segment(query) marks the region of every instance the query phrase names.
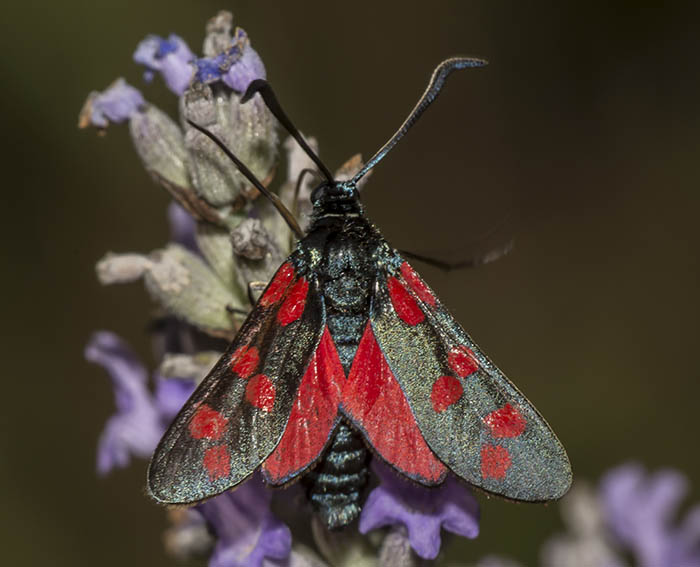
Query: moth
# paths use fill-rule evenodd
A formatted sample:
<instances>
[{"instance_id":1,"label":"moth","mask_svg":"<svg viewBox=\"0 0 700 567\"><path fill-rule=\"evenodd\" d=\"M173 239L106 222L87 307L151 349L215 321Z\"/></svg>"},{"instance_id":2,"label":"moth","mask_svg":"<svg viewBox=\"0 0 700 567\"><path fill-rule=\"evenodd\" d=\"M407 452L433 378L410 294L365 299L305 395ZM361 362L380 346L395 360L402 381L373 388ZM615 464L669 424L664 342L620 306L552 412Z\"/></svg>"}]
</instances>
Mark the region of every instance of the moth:
<instances>
[{"instance_id":1,"label":"moth","mask_svg":"<svg viewBox=\"0 0 700 567\"><path fill-rule=\"evenodd\" d=\"M278 488L302 479L315 511L329 528L345 527L360 514L370 458L380 458L398 474L426 487L439 486L449 473L486 492L517 501L544 502L564 496L573 478L566 451L538 411L482 352L419 275L366 218L357 188L358 181L383 159L435 99L451 71L485 65L484 60L458 57L444 60L434 71L427 88L402 126L350 181L336 181L286 116L269 84L258 79L247 88L243 103L259 92L270 110L311 157L324 179L312 192L313 215L309 230L304 235L292 214L217 137L197 124L190 123L222 148L260 192L272 200L298 238L295 249L277 271L229 347L174 420L154 453L148 472L148 490L153 499L164 504L193 504L238 486L259 469L268 485Z\"/></svg>"}]
</instances>

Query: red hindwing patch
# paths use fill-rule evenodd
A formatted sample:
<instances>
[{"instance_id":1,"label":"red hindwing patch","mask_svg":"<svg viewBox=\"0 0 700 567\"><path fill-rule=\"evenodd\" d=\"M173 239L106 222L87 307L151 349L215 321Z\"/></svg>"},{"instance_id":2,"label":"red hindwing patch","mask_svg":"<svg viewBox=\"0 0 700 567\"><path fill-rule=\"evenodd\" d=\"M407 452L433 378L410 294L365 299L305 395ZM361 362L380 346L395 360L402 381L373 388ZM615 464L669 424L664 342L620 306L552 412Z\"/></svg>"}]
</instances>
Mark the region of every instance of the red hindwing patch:
<instances>
[{"instance_id":1,"label":"red hindwing patch","mask_svg":"<svg viewBox=\"0 0 700 567\"><path fill-rule=\"evenodd\" d=\"M250 347L243 345L236 350L231 357L230 365L233 372L243 379L248 379L258 366L260 360L258 348L254 346Z\"/></svg>"},{"instance_id":2,"label":"red hindwing patch","mask_svg":"<svg viewBox=\"0 0 700 567\"><path fill-rule=\"evenodd\" d=\"M257 374L247 383L245 395L246 400L254 406L263 411L268 412L272 411L274 404L276 393L275 387L271 380L264 374Z\"/></svg>"},{"instance_id":3,"label":"red hindwing patch","mask_svg":"<svg viewBox=\"0 0 700 567\"><path fill-rule=\"evenodd\" d=\"M217 445L206 450L203 459L203 465L207 470L209 477L212 482L220 478L227 477L230 473L230 456L227 447L224 445Z\"/></svg>"},{"instance_id":4,"label":"red hindwing patch","mask_svg":"<svg viewBox=\"0 0 700 567\"><path fill-rule=\"evenodd\" d=\"M202 404L197 409L190 421L189 426L190 435L195 439L203 439L218 440L224 432L229 419L223 417L221 413L215 410L206 404Z\"/></svg>"},{"instance_id":5,"label":"red hindwing patch","mask_svg":"<svg viewBox=\"0 0 700 567\"><path fill-rule=\"evenodd\" d=\"M396 277L392 276L387 279L387 285L390 297L393 307L400 319L409 325L414 326L420 323L424 320L425 316L419 305L410 293L406 289Z\"/></svg>"},{"instance_id":6,"label":"red hindwing patch","mask_svg":"<svg viewBox=\"0 0 700 567\"><path fill-rule=\"evenodd\" d=\"M483 420L489 427L493 436L497 438L510 438L517 437L522 434L526 427L526 420L518 409L510 404L506 404L505 406L488 414Z\"/></svg>"},{"instance_id":7,"label":"red hindwing patch","mask_svg":"<svg viewBox=\"0 0 700 567\"><path fill-rule=\"evenodd\" d=\"M279 268L279 269L263 295L259 300L259 304L265 307L267 307L276 303L280 300L289 286L295 274L294 268L291 263L287 262Z\"/></svg>"},{"instance_id":8,"label":"red hindwing patch","mask_svg":"<svg viewBox=\"0 0 700 567\"><path fill-rule=\"evenodd\" d=\"M501 479L505 478L506 474L512 463L510 455L508 451L505 447L496 445L484 444L481 449L481 472L484 479L488 478Z\"/></svg>"},{"instance_id":9,"label":"red hindwing patch","mask_svg":"<svg viewBox=\"0 0 700 567\"><path fill-rule=\"evenodd\" d=\"M292 286L285 300L277 314L277 320L283 327L299 319L303 313L306 301L309 285L308 281L302 277Z\"/></svg>"},{"instance_id":10,"label":"red hindwing patch","mask_svg":"<svg viewBox=\"0 0 700 567\"><path fill-rule=\"evenodd\" d=\"M413 291L414 291L421 301L428 304L433 308L436 304L436 299L434 295L428 287L408 263L404 261L400 268L402 275Z\"/></svg>"},{"instance_id":11,"label":"red hindwing patch","mask_svg":"<svg viewBox=\"0 0 700 567\"><path fill-rule=\"evenodd\" d=\"M460 345L452 348L448 355L448 363L451 368L458 376L463 378L477 371L479 367L472 351L465 346Z\"/></svg>"},{"instance_id":12,"label":"red hindwing patch","mask_svg":"<svg viewBox=\"0 0 700 567\"><path fill-rule=\"evenodd\" d=\"M379 454L388 462L408 476L433 484L439 482L446 472L446 468L435 456L423 438L408 403L385 358L375 339L370 323L368 322L356 353L342 398L342 404L345 411L365 432L368 439Z\"/></svg>"},{"instance_id":13,"label":"red hindwing patch","mask_svg":"<svg viewBox=\"0 0 700 567\"><path fill-rule=\"evenodd\" d=\"M300 384L287 425L279 445L262 466L268 480L273 484L282 482L295 475L315 460L320 455L330 434L338 413L338 407L345 382L345 375L334 342L326 326L317 348Z\"/></svg>"},{"instance_id":14,"label":"red hindwing patch","mask_svg":"<svg viewBox=\"0 0 700 567\"><path fill-rule=\"evenodd\" d=\"M436 412L440 413L459 400L463 392L463 388L458 379L452 376L447 375L439 377L434 383L431 392L431 400L433 408Z\"/></svg>"}]
</instances>

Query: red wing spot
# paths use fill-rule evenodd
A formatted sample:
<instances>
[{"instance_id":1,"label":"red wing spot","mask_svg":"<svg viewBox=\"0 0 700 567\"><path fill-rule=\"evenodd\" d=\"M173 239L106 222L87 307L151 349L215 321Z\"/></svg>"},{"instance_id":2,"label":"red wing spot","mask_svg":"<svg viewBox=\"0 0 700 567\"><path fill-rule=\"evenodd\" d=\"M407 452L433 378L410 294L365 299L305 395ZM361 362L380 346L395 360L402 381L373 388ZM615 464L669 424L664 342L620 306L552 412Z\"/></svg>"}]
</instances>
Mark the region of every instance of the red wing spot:
<instances>
[{"instance_id":1,"label":"red wing spot","mask_svg":"<svg viewBox=\"0 0 700 567\"><path fill-rule=\"evenodd\" d=\"M499 438L509 437L507 438L517 437L522 434L526 426L526 420L518 409L510 404L506 404L505 406L488 414L483 420L489 427L493 436Z\"/></svg>"},{"instance_id":2,"label":"red wing spot","mask_svg":"<svg viewBox=\"0 0 700 567\"><path fill-rule=\"evenodd\" d=\"M387 280L387 285L392 304L399 318L409 325L414 326L420 323L424 320L425 316L423 312L415 300L409 293L400 281L396 277L392 276Z\"/></svg>"},{"instance_id":3,"label":"red wing spot","mask_svg":"<svg viewBox=\"0 0 700 567\"><path fill-rule=\"evenodd\" d=\"M279 268L279 269L274 278L271 282L263 295L259 300L259 304L265 307L269 306L279 301L290 284L294 276L294 269L291 263L287 262Z\"/></svg>"},{"instance_id":4,"label":"red wing spot","mask_svg":"<svg viewBox=\"0 0 700 567\"><path fill-rule=\"evenodd\" d=\"M445 375L440 377L434 382L431 393L431 400L434 410L439 413L445 410L451 405L459 400L463 392L463 388L458 379L452 376Z\"/></svg>"},{"instance_id":5,"label":"red wing spot","mask_svg":"<svg viewBox=\"0 0 700 567\"><path fill-rule=\"evenodd\" d=\"M436 298L432 292L419 276L407 262L403 262L400 269L403 276L411 288L422 301L434 307L436 304Z\"/></svg>"},{"instance_id":6,"label":"red wing spot","mask_svg":"<svg viewBox=\"0 0 700 567\"><path fill-rule=\"evenodd\" d=\"M244 379L248 379L258 366L260 358L257 347L240 346L234 353L231 358L230 365L233 372Z\"/></svg>"},{"instance_id":7,"label":"red wing spot","mask_svg":"<svg viewBox=\"0 0 700 567\"><path fill-rule=\"evenodd\" d=\"M463 378L477 371L479 367L472 351L464 346L460 345L451 349L448 355L448 364L457 375Z\"/></svg>"},{"instance_id":8,"label":"red wing spot","mask_svg":"<svg viewBox=\"0 0 700 567\"><path fill-rule=\"evenodd\" d=\"M277 319L281 325L285 326L299 319L304 311L309 285L308 281L302 277L295 283L281 307L277 315Z\"/></svg>"},{"instance_id":9,"label":"red wing spot","mask_svg":"<svg viewBox=\"0 0 700 567\"><path fill-rule=\"evenodd\" d=\"M247 385L245 395L248 402L259 409L265 412L269 412L273 409L276 391L274 385L268 377L263 374L256 374Z\"/></svg>"},{"instance_id":10,"label":"red wing spot","mask_svg":"<svg viewBox=\"0 0 700 567\"><path fill-rule=\"evenodd\" d=\"M481 449L481 472L484 479L488 478L501 479L505 478L506 473L512 463L508 450L504 447L495 445L484 444Z\"/></svg>"},{"instance_id":11,"label":"red wing spot","mask_svg":"<svg viewBox=\"0 0 700 567\"><path fill-rule=\"evenodd\" d=\"M224 432L229 419L223 417L221 413L213 409L205 404L201 404L194 414L188 426L191 436L195 439L203 439L218 440Z\"/></svg>"},{"instance_id":12,"label":"red wing spot","mask_svg":"<svg viewBox=\"0 0 700 567\"><path fill-rule=\"evenodd\" d=\"M227 447L224 445L218 445L210 448L206 450L203 459L203 464L208 473L210 481L214 481L220 478L227 477L230 473L230 458Z\"/></svg>"}]
</instances>

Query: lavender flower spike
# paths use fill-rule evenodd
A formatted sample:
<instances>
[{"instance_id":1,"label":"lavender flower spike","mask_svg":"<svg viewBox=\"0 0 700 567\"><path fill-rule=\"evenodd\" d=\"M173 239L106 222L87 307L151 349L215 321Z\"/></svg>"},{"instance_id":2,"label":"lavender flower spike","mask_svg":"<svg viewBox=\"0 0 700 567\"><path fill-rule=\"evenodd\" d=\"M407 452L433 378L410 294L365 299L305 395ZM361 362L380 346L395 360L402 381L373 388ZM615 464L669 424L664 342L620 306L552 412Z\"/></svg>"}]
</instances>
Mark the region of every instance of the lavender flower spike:
<instances>
[{"instance_id":1,"label":"lavender flower spike","mask_svg":"<svg viewBox=\"0 0 700 567\"><path fill-rule=\"evenodd\" d=\"M374 529L391 525L403 525L407 528L410 545L419 556L425 559L434 559L438 555L441 545L440 528L473 540L479 533L479 514L478 503L468 488L462 486L450 477L439 488L426 488L415 485L401 479L387 467L375 462L374 469L381 480L381 484L371 492L363 508L359 524L359 531L364 534Z\"/></svg>"},{"instance_id":2,"label":"lavender flower spike","mask_svg":"<svg viewBox=\"0 0 700 567\"><path fill-rule=\"evenodd\" d=\"M291 550L291 534L288 527L274 517L269 507L271 496L259 476L255 475L233 492L227 492L195 507L205 518L217 537L217 542L209 562L209 567L260 567L266 558L283 560L290 556Z\"/></svg>"},{"instance_id":3,"label":"lavender flower spike","mask_svg":"<svg viewBox=\"0 0 700 567\"><path fill-rule=\"evenodd\" d=\"M149 35L138 45L133 57L134 61L147 67L144 77L147 81L151 81L155 72L160 72L168 88L177 95L182 95L188 86L194 74L194 68L191 64L195 57L183 39L176 35L172 34L167 39L154 35Z\"/></svg>"},{"instance_id":4,"label":"lavender flower spike","mask_svg":"<svg viewBox=\"0 0 700 567\"><path fill-rule=\"evenodd\" d=\"M119 123L127 120L145 105L145 101L141 93L135 88L129 85L123 78L119 78L102 92L94 91L89 95L79 115L79 127L84 128L91 125L100 128L106 128L110 123Z\"/></svg>"},{"instance_id":5,"label":"lavender flower spike","mask_svg":"<svg viewBox=\"0 0 700 567\"><path fill-rule=\"evenodd\" d=\"M147 388L147 371L127 345L115 334L105 331L94 333L85 350L86 359L101 365L108 371L113 382L116 401L117 413L108 420L99 442L97 468L99 474L106 474L116 467L124 467L128 465L132 454L143 458L150 457L164 431L164 427L151 395Z\"/></svg>"},{"instance_id":6,"label":"lavender flower spike","mask_svg":"<svg viewBox=\"0 0 700 567\"><path fill-rule=\"evenodd\" d=\"M613 469L601 481L601 491L605 516L614 535L635 554L637 566L646 567L655 567L663 565L676 565L686 567L700 567L700 506L692 509L680 526L673 525L674 517L681 502L688 490L686 478L678 472L669 469L649 476L640 465L630 464Z\"/></svg>"}]
</instances>

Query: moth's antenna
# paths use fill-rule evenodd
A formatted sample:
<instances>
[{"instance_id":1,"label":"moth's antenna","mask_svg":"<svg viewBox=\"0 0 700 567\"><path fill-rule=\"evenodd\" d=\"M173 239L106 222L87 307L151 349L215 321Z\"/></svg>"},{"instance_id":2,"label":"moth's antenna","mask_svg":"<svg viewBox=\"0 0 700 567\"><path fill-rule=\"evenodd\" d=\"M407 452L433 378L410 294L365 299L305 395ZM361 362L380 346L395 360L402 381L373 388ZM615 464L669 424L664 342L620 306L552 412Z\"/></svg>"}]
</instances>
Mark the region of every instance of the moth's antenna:
<instances>
[{"instance_id":1,"label":"moth's antenna","mask_svg":"<svg viewBox=\"0 0 700 567\"><path fill-rule=\"evenodd\" d=\"M268 82L263 79L256 79L249 84L245 93L241 99L241 103L245 103L257 93L261 95L267 107L288 132L293 136L307 154L315 163L323 175L331 183L335 182L333 176L326 166L322 162L318 156L308 145L301 134L284 112L272 88Z\"/></svg>"},{"instance_id":2,"label":"moth's antenna","mask_svg":"<svg viewBox=\"0 0 700 567\"><path fill-rule=\"evenodd\" d=\"M294 234L300 239L304 237L304 234L292 213L287 209L278 196L268 190L255 176L233 153L216 135L191 120L187 119L187 122L193 127L213 141L234 163L242 174L266 197L270 200L275 207L282 216Z\"/></svg>"},{"instance_id":3,"label":"moth's antenna","mask_svg":"<svg viewBox=\"0 0 700 567\"><path fill-rule=\"evenodd\" d=\"M407 118L396 132L376 153L354 177L351 181L354 185L370 170L377 165L408 131L439 94L447 78L452 71L466 68L486 66L487 61L481 59L460 57L454 57L443 61L435 68L427 88Z\"/></svg>"}]
</instances>

